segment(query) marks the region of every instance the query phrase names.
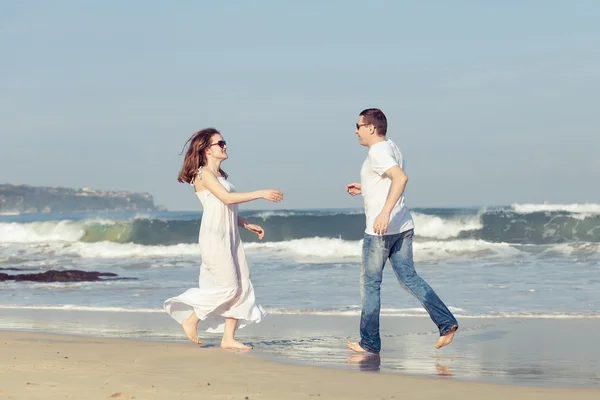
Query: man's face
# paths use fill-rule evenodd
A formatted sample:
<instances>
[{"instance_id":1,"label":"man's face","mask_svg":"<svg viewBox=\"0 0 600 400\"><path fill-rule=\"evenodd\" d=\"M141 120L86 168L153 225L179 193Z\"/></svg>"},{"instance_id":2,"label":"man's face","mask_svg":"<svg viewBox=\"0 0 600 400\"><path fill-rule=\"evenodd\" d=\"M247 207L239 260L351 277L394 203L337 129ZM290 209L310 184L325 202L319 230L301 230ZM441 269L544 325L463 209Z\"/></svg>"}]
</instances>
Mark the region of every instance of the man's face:
<instances>
[{"instance_id":1,"label":"man's face","mask_svg":"<svg viewBox=\"0 0 600 400\"><path fill-rule=\"evenodd\" d=\"M356 128L355 133L359 139L359 143L364 146L367 146L369 137L372 135L373 128L373 124L367 124L365 121L363 116L360 116L356 124Z\"/></svg>"}]
</instances>

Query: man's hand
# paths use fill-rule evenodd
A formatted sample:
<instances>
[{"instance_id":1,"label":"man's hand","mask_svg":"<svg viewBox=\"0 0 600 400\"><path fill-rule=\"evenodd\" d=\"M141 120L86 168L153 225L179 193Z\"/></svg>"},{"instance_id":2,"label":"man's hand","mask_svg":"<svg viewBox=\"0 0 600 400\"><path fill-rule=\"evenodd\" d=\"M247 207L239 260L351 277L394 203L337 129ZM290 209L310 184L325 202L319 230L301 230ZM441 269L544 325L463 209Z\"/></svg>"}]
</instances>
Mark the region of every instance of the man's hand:
<instances>
[{"instance_id":1,"label":"man's hand","mask_svg":"<svg viewBox=\"0 0 600 400\"><path fill-rule=\"evenodd\" d=\"M352 183L346 186L346 190L351 196L355 196L362 193L361 190L361 184L359 183Z\"/></svg>"},{"instance_id":2,"label":"man's hand","mask_svg":"<svg viewBox=\"0 0 600 400\"><path fill-rule=\"evenodd\" d=\"M263 228L257 225L253 224L246 224L245 228L252 232L256 233L258 236L259 240L262 240L264 236L264 232Z\"/></svg>"},{"instance_id":3,"label":"man's hand","mask_svg":"<svg viewBox=\"0 0 600 400\"><path fill-rule=\"evenodd\" d=\"M375 234L380 235L384 235L387 231L390 218L390 213L386 212L387 211L382 211L375 219L373 227Z\"/></svg>"}]
</instances>

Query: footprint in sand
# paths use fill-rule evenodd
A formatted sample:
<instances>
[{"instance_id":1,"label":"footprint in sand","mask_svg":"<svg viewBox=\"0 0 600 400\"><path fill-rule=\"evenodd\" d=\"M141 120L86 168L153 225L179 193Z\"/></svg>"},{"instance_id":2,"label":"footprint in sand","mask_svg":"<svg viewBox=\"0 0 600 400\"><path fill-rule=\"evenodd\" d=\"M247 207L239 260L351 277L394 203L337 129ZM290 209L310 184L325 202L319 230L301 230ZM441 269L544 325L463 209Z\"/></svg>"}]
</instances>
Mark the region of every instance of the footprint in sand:
<instances>
[{"instance_id":1,"label":"footprint in sand","mask_svg":"<svg viewBox=\"0 0 600 400\"><path fill-rule=\"evenodd\" d=\"M127 394L124 394L120 392L116 392L109 396L109 398L124 399L134 399L135 397L131 395Z\"/></svg>"}]
</instances>

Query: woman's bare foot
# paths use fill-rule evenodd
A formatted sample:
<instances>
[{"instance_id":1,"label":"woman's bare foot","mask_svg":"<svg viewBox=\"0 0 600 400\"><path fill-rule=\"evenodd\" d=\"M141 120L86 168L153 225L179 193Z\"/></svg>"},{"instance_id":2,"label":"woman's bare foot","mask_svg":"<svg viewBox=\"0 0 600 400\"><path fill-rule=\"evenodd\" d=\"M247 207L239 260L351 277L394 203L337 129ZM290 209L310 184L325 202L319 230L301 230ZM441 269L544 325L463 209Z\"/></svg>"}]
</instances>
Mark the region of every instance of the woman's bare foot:
<instances>
[{"instance_id":1,"label":"woman's bare foot","mask_svg":"<svg viewBox=\"0 0 600 400\"><path fill-rule=\"evenodd\" d=\"M355 352L360 353L368 353L367 350L363 349L359 344L360 343L348 341L347 344L348 347Z\"/></svg>"},{"instance_id":2,"label":"woman's bare foot","mask_svg":"<svg viewBox=\"0 0 600 400\"><path fill-rule=\"evenodd\" d=\"M455 326L451 328L451 329L448 333L440 337L436 345L435 346L436 349L439 349L450 344L451 343L458 328L458 326Z\"/></svg>"},{"instance_id":3,"label":"woman's bare foot","mask_svg":"<svg viewBox=\"0 0 600 400\"><path fill-rule=\"evenodd\" d=\"M451 377L454 375L449 367L445 366L441 366L441 365L436 363L436 370L439 376L444 377Z\"/></svg>"},{"instance_id":4,"label":"woman's bare foot","mask_svg":"<svg viewBox=\"0 0 600 400\"><path fill-rule=\"evenodd\" d=\"M198 339L197 332L197 326L199 319L194 312L192 315L185 320L182 324L185 333L189 340L196 344L200 344L202 342Z\"/></svg>"},{"instance_id":5,"label":"woman's bare foot","mask_svg":"<svg viewBox=\"0 0 600 400\"><path fill-rule=\"evenodd\" d=\"M254 348L251 346L249 346L237 341L238 340L232 339L222 339L222 341L220 347L224 349L228 349L247 350L251 350Z\"/></svg>"}]
</instances>

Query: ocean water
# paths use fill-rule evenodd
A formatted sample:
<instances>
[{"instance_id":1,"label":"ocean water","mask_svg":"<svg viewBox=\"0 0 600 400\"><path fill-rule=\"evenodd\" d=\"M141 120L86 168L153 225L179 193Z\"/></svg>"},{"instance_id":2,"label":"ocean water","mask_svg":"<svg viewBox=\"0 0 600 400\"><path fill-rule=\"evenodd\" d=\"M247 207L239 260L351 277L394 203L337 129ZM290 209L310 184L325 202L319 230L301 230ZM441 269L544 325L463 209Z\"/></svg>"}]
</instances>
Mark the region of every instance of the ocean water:
<instances>
[{"instance_id":1,"label":"ocean water","mask_svg":"<svg viewBox=\"0 0 600 400\"><path fill-rule=\"evenodd\" d=\"M413 209L412 214L416 224L414 250L417 271L436 291L458 318L544 317L549 318L598 318L600 314L600 204L563 205L516 205L483 209ZM83 283L0 282L0 307L6 309L70 309L86 311L161 313L164 300L197 285L201 255L197 244L201 212L164 212L142 215L133 213L0 215L0 269L14 268L26 272L74 269L117 273L120 277L136 279ZM361 209L328 210L242 211L242 216L266 228L265 239L261 242L246 231L242 232L258 301L270 314L355 315L360 314L359 287L361 242L365 220ZM386 267L382 291L382 314L386 316L426 316L425 312L417 301L401 289L390 269Z\"/></svg>"},{"instance_id":2,"label":"ocean water","mask_svg":"<svg viewBox=\"0 0 600 400\"><path fill-rule=\"evenodd\" d=\"M592 344L600 321L600 205L515 205L482 209L412 209L416 227L414 253L417 270L432 286L457 317L461 327L454 343L440 352L432 348L439 335L420 304L400 287L390 268L386 267L382 289L382 357L353 356L345 346L347 339L358 340L360 255L365 218L361 209L323 210L245 211L241 215L266 229L264 241L242 230L258 302L270 313L265 320L240 331L238 338L255 346L254 356L285 362L374 371L396 372L445 378L543 386L590 387L600 386L600 354ZM186 341L180 326L161 310L164 300L197 285L201 256L197 241L202 212L166 212L142 215L133 213L0 215L0 273L16 274L71 269L117 273L122 280L68 283L0 282L0 329L5 329L151 340ZM219 336L199 333L209 347L218 346Z\"/></svg>"}]
</instances>

